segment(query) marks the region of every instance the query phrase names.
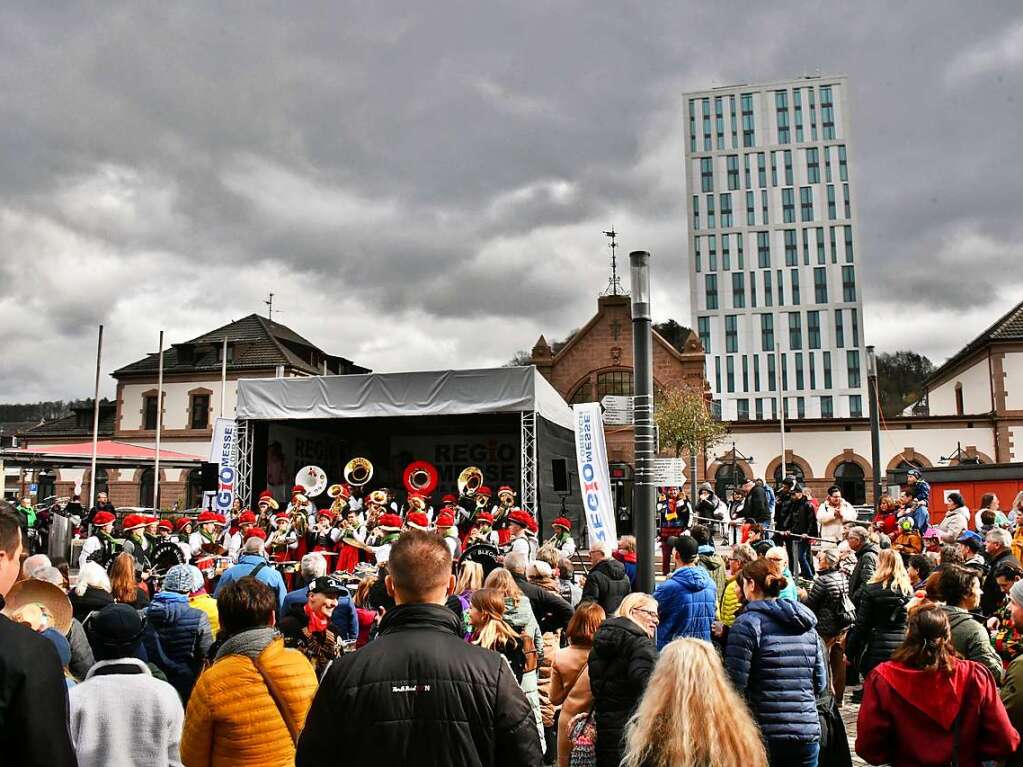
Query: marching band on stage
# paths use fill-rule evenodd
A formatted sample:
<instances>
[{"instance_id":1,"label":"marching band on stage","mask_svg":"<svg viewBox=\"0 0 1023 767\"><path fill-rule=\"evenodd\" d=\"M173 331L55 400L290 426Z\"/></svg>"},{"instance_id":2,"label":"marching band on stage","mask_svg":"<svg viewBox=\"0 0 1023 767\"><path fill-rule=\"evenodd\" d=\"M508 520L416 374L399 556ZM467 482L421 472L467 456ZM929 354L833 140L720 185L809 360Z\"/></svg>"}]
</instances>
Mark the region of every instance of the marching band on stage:
<instances>
[{"instance_id":1,"label":"marching band on stage","mask_svg":"<svg viewBox=\"0 0 1023 767\"><path fill-rule=\"evenodd\" d=\"M208 586L239 557L248 538L264 538L268 563L281 570L289 582L304 554L317 551L327 557L331 572L348 573L387 562L390 548L405 529L431 530L443 537L456 562L463 557L495 566L505 554L518 550L532 558L541 545L550 545L571 558L576 549L569 520L561 516L552 523L553 536L541 543L538 524L532 515L516 506L516 490L506 485L498 487L496 504L479 467L470 466L459 474L456 493L443 494L436 509L432 500L440 479L436 467L425 461L414 461L402 471L403 498L387 487L369 488L374 472L372 462L362 457L350 460L343 470L343 482L328 485L327 473L313 465L299 471L284 509L267 489L259 494L254 512L237 501L227 516L206 509L196 516L165 520L133 513L121 519L120 537L114 537L115 514L101 510L92 521L92 533L83 544L78 565L93 561L107 567L122 550L133 554L141 579L160 578L172 565L190 563L200 569ZM314 499L323 496L330 504L320 509Z\"/></svg>"}]
</instances>

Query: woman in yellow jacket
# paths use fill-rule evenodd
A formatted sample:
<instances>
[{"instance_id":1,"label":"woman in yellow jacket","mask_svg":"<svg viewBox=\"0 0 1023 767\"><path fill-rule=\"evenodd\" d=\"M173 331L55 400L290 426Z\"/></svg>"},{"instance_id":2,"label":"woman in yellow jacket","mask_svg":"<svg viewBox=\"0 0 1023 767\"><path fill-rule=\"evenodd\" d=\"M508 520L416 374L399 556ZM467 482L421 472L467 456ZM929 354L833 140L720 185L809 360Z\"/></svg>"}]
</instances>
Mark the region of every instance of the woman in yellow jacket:
<instances>
[{"instance_id":1,"label":"woman in yellow jacket","mask_svg":"<svg viewBox=\"0 0 1023 767\"><path fill-rule=\"evenodd\" d=\"M223 588L217 601L221 626L226 637L213 663L199 678L188 702L181 744L182 761L185 767L277 767L294 764L295 745L317 688L317 681L311 664L299 651L285 648L273 625L276 596L266 585L247 577Z\"/></svg>"},{"instance_id":2,"label":"woman in yellow jacket","mask_svg":"<svg viewBox=\"0 0 1023 767\"><path fill-rule=\"evenodd\" d=\"M730 628L735 621L741 603L736 576L748 562L754 561L758 557L750 544L739 544L734 547L727 563L730 571L728 579L718 598L717 620L725 626Z\"/></svg>"}]
</instances>

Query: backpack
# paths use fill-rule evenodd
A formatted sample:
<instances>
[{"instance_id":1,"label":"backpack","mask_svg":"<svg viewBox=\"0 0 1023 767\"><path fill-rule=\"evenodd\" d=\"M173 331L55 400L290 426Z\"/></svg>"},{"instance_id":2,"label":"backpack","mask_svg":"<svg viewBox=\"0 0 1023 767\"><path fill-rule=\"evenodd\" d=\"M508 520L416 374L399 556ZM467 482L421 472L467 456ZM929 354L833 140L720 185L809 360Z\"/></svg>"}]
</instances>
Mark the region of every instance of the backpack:
<instances>
[{"instance_id":1,"label":"backpack","mask_svg":"<svg viewBox=\"0 0 1023 767\"><path fill-rule=\"evenodd\" d=\"M597 732L592 710L587 713L580 713L575 716L570 724L569 731L569 739L571 746L569 767L596 767L596 747Z\"/></svg>"},{"instance_id":2,"label":"backpack","mask_svg":"<svg viewBox=\"0 0 1023 767\"><path fill-rule=\"evenodd\" d=\"M539 654L537 650L533 636L524 631L519 634L522 645L522 649L525 656L525 664L523 669L523 673L528 673L532 671L536 671L538 667L538 660Z\"/></svg>"}]
</instances>

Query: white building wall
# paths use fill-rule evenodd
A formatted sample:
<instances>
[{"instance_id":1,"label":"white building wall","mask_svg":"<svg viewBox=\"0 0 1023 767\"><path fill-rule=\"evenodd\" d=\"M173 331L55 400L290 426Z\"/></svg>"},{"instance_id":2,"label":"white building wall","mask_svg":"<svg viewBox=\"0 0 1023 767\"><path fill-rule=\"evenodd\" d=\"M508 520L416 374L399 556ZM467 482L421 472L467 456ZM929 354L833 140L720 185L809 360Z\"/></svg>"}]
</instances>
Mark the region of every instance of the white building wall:
<instances>
[{"instance_id":1,"label":"white building wall","mask_svg":"<svg viewBox=\"0 0 1023 767\"><path fill-rule=\"evenodd\" d=\"M1009 352L1004 355L1003 364L1003 370L1005 374L1006 400L1006 410L1023 410L1023 352Z\"/></svg>"},{"instance_id":2,"label":"white building wall","mask_svg":"<svg viewBox=\"0 0 1023 767\"><path fill-rule=\"evenodd\" d=\"M199 388L211 390L210 401L211 408L210 425L220 414L220 403L221 381L218 379L188 382L164 382L164 406L163 429L189 429L189 391ZM143 393L157 388L154 382L142 384L127 384L123 386L120 429L127 431L141 430L143 426ZM225 407L229 418L234 416L236 405L237 381L227 380Z\"/></svg>"},{"instance_id":3,"label":"white building wall","mask_svg":"<svg viewBox=\"0 0 1023 767\"><path fill-rule=\"evenodd\" d=\"M749 418L772 417L776 411L775 392L785 376L790 418L798 417L800 400L804 417L865 415L865 363L862 302L855 265L862 256L852 188L846 78L808 78L764 85L752 85L686 94L684 104L686 201L693 326L708 348L707 377L726 420L740 420L740 406L748 407ZM770 387L769 374L773 349L765 349L761 322L764 314L772 317L774 342L780 347L780 357L774 360L776 385ZM830 86L834 105L834 137L825 138L820 93ZM755 127L755 145L744 146L743 94L751 97ZM789 140L780 144L776 93L785 91L789 118ZM802 220L801 190L810 190L813 212L810 220ZM784 221L783 190L791 190L794 222ZM826 278L827 298L818 302L814 280L822 275ZM769 263L760 259L758 234L770 243ZM795 98L800 93L803 134L797 134ZM859 383L849 377L849 351L859 366ZM730 195L732 223L723 219L723 195ZM846 302L842 282L850 276L856 293ZM815 313L820 332L811 344L810 313ZM798 314L799 335L790 337L790 314ZM712 171L711 190L704 185L704 164L708 160ZM735 317L734 345L730 345L725 324ZM811 154L816 151L816 180L810 180ZM851 259L846 252L846 230L851 233ZM830 397L831 413L822 412L823 398ZM718 102L722 112L722 136L719 141ZM716 292L717 306L708 305L709 292ZM828 189L834 194L834 208L829 207ZM860 411L852 414L855 397ZM730 176L728 158L735 158ZM800 300L793 301L797 283ZM704 132L709 124L710 146Z\"/></svg>"},{"instance_id":4,"label":"white building wall","mask_svg":"<svg viewBox=\"0 0 1023 767\"><path fill-rule=\"evenodd\" d=\"M929 391L928 400L931 415L957 415L956 398L956 387L961 384L963 395L963 414L978 414L990 412L993 408L991 393L991 384L988 357L984 356L956 376ZM1023 376L1019 380L1023 381Z\"/></svg>"}]
</instances>

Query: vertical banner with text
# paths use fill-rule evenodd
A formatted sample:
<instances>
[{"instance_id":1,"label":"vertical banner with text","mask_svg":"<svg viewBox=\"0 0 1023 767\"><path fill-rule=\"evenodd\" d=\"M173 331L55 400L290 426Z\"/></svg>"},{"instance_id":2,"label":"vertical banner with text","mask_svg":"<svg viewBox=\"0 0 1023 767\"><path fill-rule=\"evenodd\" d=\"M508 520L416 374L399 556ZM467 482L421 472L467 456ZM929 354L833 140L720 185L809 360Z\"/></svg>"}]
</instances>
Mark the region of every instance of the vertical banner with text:
<instances>
[{"instance_id":1,"label":"vertical banner with text","mask_svg":"<svg viewBox=\"0 0 1023 767\"><path fill-rule=\"evenodd\" d=\"M613 544L617 541L616 525L600 403L584 403L573 406L575 425L575 434L577 461L581 492L588 531L588 543L591 547L597 541Z\"/></svg>"},{"instance_id":2,"label":"vertical banner with text","mask_svg":"<svg viewBox=\"0 0 1023 767\"><path fill-rule=\"evenodd\" d=\"M236 491L237 472L235 466L235 450L237 431L237 426L234 419L224 418L216 418L210 450L209 462L218 464L217 483L217 491L213 500L213 511L226 515L230 512Z\"/></svg>"}]
</instances>

